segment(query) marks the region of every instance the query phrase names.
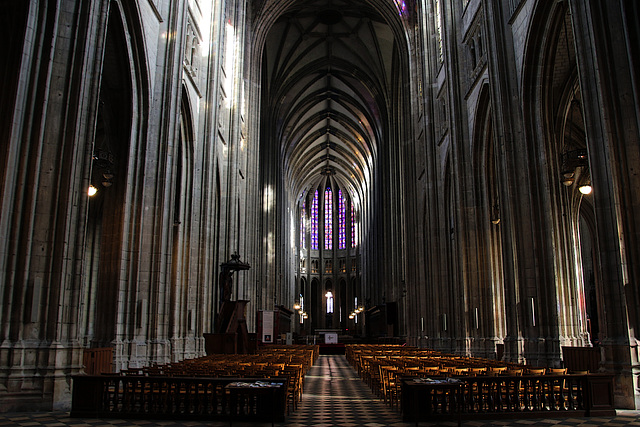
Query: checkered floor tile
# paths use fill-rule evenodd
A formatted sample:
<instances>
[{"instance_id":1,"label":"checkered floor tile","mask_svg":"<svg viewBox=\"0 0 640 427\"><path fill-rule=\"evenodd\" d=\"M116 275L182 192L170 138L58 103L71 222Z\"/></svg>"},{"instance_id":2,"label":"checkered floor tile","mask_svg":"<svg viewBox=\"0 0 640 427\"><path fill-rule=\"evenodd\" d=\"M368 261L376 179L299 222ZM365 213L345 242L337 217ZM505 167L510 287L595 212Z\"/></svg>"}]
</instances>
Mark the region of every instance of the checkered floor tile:
<instances>
[{"instance_id":1,"label":"checkered floor tile","mask_svg":"<svg viewBox=\"0 0 640 427\"><path fill-rule=\"evenodd\" d=\"M296 411L288 415L285 423L275 423L278 426L323 427L349 427L354 426L377 427L408 427L417 425L402 422L400 413L392 409L373 394L347 363L345 357L340 355L321 356L316 364L308 373L305 379L304 395ZM221 427L230 426L230 422L180 422L173 420L130 420L71 418L68 412L52 412L50 413L0 413L0 426L72 426L105 427L123 426L168 427L186 426L191 427ZM619 411L615 417L605 418L600 417L582 418L511 420L470 420L462 421L462 425L467 427L514 426L579 426L583 427L596 426L640 426L640 411ZM419 427L442 426L457 426L456 422L443 422L439 423L420 423ZM257 423L235 423L231 426L240 427L254 427L272 425Z\"/></svg>"}]
</instances>

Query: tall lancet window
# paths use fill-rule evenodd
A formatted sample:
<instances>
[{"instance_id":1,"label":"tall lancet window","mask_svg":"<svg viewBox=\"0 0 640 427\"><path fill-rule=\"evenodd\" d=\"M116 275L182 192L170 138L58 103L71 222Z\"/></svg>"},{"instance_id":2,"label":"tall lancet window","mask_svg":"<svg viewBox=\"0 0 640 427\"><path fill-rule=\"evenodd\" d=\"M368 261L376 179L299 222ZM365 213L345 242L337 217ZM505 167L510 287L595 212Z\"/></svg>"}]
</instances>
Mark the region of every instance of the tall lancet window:
<instances>
[{"instance_id":1,"label":"tall lancet window","mask_svg":"<svg viewBox=\"0 0 640 427\"><path fill-rule=\"evenodd\" d=\"M332 240L333 232L333 228L332 219L333 215L332 192L331 188L326 188L324 196L324 216L325 220L324 247L325 250L333 250Z\"/></svg>"},{"instance_id":2,"label":"tall lancet window","mask_svg":"<svg viewBox=\"0 0 640 427\"><path fill-rule=\"evenodd\" d=\"M344 196L341 189L339 189L338 202L339 202L338 211L338 218L339 222L338 227L339 249L346 249L346 205Z\"/></svg>"},{"instance_id":3,"label":"tall lancet window","mask_svg":"<svg viewBox=\"0 0 640 427\"><path fill-rule=\"evenodd\" d=\"M318 192L316 189L314 196L312 203L311 210L311 248L313 250L318 250L319 246L318 245Z\"/></svg>"},{"instance_id":4,"label":"tall lancet window","mask_svg":"<svg viewBox=\"0 0 640 427\"><path fill-rule=\"evenodd\" d=\"M351 248L355 248L357 244L356 239L356 230L355 217L355 213L352 205L351 214Z\"/></svg>"},{"instance_id":5,"label":"tall lancet window","mask_svg":"<svg viewBox=\"0 0 640 427\"><path fill-rule=\"evenodd\" d=\"M326 291L328 292L324 295L327 299L326 308L326 313L331 315L334 311L334 299L333 295L331 291Z\"/></svg>"},{"instance_id":6,"label":"tall lancet window","mask_svg":"<svg viewBox=\"0 0 640 427\"><path fill-rule=\"evenodd\" d=\"M306 200L304 200L300 214L300 247L305 249L306 245L306 230L305 226L306 220Z\"/></svg>"}]
</instances>

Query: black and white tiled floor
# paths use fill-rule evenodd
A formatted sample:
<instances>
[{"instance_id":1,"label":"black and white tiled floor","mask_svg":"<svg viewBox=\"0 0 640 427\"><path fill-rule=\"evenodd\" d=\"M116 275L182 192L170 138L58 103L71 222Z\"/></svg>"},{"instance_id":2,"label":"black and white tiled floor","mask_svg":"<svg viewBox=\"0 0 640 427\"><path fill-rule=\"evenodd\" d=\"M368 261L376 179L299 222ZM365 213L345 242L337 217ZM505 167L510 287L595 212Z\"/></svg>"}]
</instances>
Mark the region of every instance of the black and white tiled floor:
<instances>
[{"instance_id":1,"label":"black and white tiled floor","mask_svg":"<svg viewBox=\"0 0 640 427\"><path fill-rule=\"evenodd\" d=\"M323 427L331 426L342 427L360 426L371 427L408 427L416 425L402 422L400 413L391 409L375 396L347 363L344 356L321 356L315 366L307 373L303 398L297 410L288 416L285 423L275 424L279 426ZM103 426L107 427L120 426L171 427L183 426L196 427L220 427L229 426L229 422L184 422L152 420L130 420L71 418L67 412L51 412L47 413L0 413L0 426L49 426L85 426L92 427ZM579 426L583 427L602 426L640 426L640 411L618 411L617 416L602 418L597 417L581 418L510 420L469 420L461 422L464 427L514 426ZM232 423L236 427L262 427L261 423ZM441 425L454 426L458 423L420 423L421 427Z\"/></svg>"}]
</instances>

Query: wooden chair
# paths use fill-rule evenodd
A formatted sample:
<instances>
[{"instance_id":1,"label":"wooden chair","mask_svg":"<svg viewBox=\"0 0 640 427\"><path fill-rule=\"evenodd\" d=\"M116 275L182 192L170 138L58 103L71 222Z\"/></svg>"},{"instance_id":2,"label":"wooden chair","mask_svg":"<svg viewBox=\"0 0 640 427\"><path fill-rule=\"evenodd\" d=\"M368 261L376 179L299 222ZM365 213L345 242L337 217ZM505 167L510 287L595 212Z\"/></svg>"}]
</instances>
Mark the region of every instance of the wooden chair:
<instances>
[{"instance_id":1,"label":"wooden chair","mask_svg":"<svg viewBox=\"0 0 640 427\"><path fill-rule=\"evenodd\" d=\"M465 376L469 375L470 371L470 368L464 367L457 367L452 369L451 373L456 376Z\"/></svg>"},{"instance_id":2,"label":"wooden chair","mask_svg":"<svg viewBox=\"0 0 640 427\"><path fill-rule=\"evenodd\" d=\"M379 365L381 386L381 392L383 399L385 403L389 402L392 406L391 398L395 391L395 385L394 378L391 373L393 371L397 371L398 367L391 365Z\"/></svg>"},{"instance_id":3,"label":"wooden chair","mask_svg":"<svg viewBox=\"0 0 640 427\"><path fill-rule=\"evenodd\" d=\"M289 411L289 407L292 407L294 411L296 410L300 399L302 394L301 390L300 381L300 371L295 368L288 367L281 371L280 375L287 378L287 411Z\"/></svg>"},{"instance_id":4,"label":"wooden chair","mask_svg":"<svg viewBox=\"0 0 640 427\"><path fill-rule=\"evenodd\" d=\"M381 375L380 366L386 366L383 361L374 359L370 365L370 387L379 398L381 393L382 387L382 382Z\"/></svg>"},{"instance_id":5,"label":"wooden chair","mask_svg":"<svg viewBox=\"0 0 640 427\"><path fill-rule=\"evenodd\" d=\"M553 381L550 383L545 384L545 390L547 394L548 404L551 407L558 407L561 409L565 409L566 401L565 397L568 393L568 389L566 385L566 381L563 379L558 381ZM547 368L546 375L553 376L561 376L566 375L568 369L564 368Z\"/></svg>"},{"instance_id":6,"label":"wooden chair","mask_svg":"<svg viewBox=\"0 0 640 427\"><path fill-rule=\"evenodd\" d=\"M491 375L499 375L504 372L508 370L507 366L492 366L488 368L488 374Z\"/></svg>"},{"instance_id":7,"label":"wooden chair","mask_svg":"<svg viewBox=\"0 0 640 427\"><path fill-rule=\"evenodd\" d=\"M545 404L544 400L545 392L542 382L538 379L534 379L530 380L528 379L522 381L520 390L521 400L524 407L523 409L530 410L541 410ZM523 376L543 376L545 373L545 368L538 368L532 367L530 368L525 368Z\"/></svg>"},{"instance_id":8,"label":"wooden chair","mask_svg":"<svg viewBox=\"0 0 640 427\"><path fill-rule=\"evenodd\" d=\"M470 376L478 376L485 375L487 372L487 368L485 367L470 367L468 370Z\"/></svg>"}]
</instances>

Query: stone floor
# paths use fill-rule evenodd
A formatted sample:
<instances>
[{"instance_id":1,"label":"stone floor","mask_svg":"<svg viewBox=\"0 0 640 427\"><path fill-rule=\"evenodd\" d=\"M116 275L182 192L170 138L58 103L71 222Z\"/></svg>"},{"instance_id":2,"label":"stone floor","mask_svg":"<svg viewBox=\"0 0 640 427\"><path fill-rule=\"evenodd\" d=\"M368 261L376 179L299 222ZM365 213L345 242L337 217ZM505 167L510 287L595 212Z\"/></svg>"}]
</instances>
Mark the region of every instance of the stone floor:
<instances>
[{"instance_id":1,"label":"stone floor","mask_svg":"<svg viewBox=\"0 0 640 427\"><path fill-rule=\"evenodd\" d=\"M297 410L288 416L285 423L275 423L279 426L345 427L356 426L381 427L386 426L407 427L417 425L402 422L400 413L393 410L376 398L347 363L344 356L321 356L316 364L307 374L303 398ZM67 412L51 412L49 413L10 413L0 414L0 426L127 426L170 427L183 426L198 427L202 426L215 427L230 426L229 422L178 422L171 420L134 420L71 418ZM640 411L619 411L615 417L565 418L559 419L495 420L463 421L462 425L469 427L510 426L640 426ZM458 423L419 423L420 426L450 425L454 426ZM237 427L249 426L258 427L261 423L232 423Z\"/></svg>"}]
</instances>

